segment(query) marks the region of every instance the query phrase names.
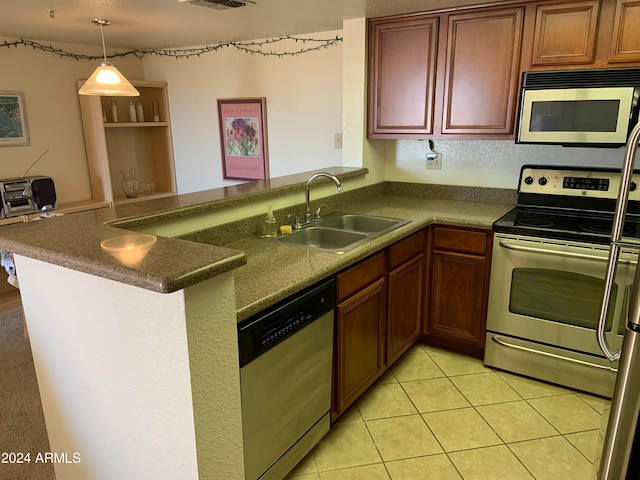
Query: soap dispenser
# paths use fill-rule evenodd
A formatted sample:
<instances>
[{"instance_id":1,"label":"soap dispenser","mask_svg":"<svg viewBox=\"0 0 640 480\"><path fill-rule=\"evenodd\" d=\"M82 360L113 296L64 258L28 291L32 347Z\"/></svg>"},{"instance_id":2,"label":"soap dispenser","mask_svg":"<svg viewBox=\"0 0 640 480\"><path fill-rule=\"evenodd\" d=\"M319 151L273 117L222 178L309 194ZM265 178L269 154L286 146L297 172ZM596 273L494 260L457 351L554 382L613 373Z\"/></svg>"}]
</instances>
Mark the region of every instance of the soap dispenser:
<instances>
[{"instance_id":1,"label":"soap dispenser","mask_svg":"<svg viewBox=\"0 0 640 480\"><path fill-rule=\"evenodd\" d=\"M275 217L273 213L273 205L268 205L268 211L265 217L265 237L271 237L276 238L277 234L278 226Z\"/></svg>"}]
</instances>

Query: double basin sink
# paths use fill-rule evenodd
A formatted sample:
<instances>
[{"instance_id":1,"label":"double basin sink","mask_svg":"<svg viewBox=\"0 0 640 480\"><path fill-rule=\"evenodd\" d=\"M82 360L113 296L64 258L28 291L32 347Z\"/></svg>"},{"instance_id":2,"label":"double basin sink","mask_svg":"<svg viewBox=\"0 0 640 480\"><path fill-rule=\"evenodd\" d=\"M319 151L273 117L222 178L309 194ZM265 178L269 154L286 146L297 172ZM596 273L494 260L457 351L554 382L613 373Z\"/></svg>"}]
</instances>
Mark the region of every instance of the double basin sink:
<instances>
[{"instance_id":1,"label":"double basin sink","mask_svg":"<svg viewBox=\"0 0 640 480\"><path fill-rule=\"evenodd\" d=\"M369 215L334 213L319 221L303 228L294 230L292 234L278 237L277 241L289 245L335 253L343 253L364 243L410 222L409 220Z\"/></svg>"}]
</instances>

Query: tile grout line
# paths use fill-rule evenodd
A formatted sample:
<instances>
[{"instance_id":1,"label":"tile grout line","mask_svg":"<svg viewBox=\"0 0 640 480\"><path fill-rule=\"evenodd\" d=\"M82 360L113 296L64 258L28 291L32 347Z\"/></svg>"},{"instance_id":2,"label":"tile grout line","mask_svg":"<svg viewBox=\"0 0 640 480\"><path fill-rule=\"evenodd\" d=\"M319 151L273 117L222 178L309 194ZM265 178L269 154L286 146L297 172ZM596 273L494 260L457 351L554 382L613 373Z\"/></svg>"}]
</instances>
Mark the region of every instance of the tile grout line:
<instances>
[{"instance_id":1,"label":"tile grout line","mask_svg":"<svg viewBox=\"0 0 640 480\"><path fill-rule=\"evenodd\" d=\"M430 355L428 351L423 350L427 355L444 375L445 377L458 392L469 404L489 428L501 442L501 445L505 446L523 467L525 470L533 476L521 461L509 448L504 440L493 428L486 420L468 398L451 379L451 376L447 374L443 368L438 364L437 360ZM464 480L463 472L461 472L449 454L453 452L447 452L442 445L436 435L432 432L422 414L414 403L414 406L418 411L426 426L431 432L443 451L449 461L460 477ZM467 449L457 450L454 452L464 451L477 450L481 448L490 448L500 445L491 445L493 446L481 447L476 447ZM478 373L468 373L457 376L475 375ZM517 396L522 399L522 396L514 390ZM454 409L450 409L447 411L456 410ZM461 407L465 409L470 407ZM501 402L505 404L509 402Z\"/></svg>"},{"instance_id":2,"label":"tile grout line","mask_svg":"<svg viewBox=\"0 0 640 480\"><path fill-rule=\"evenodd\" d=\"M376 462L359 465L321 471L314 453L313 464L315 468L314 477L319 480L324 472L345 470L372 465L382 464L389 479L393 479L388 463L426 457L432 457L444 454L452 467L460 477L464 480L464 476L453 461L450 454L467 451L480 450L504 445L518 463L534 479L538 478L527 467L512 449L512 445L550 438L561 437L592 466L593 462L538 410L529 402L535 400L572 395L580 400L580 404L586 404L590 409L602 417L602 410L597 408L597 402L593 405L573 389L568 389L564 392L547 395L534 396L527 398L498 373L502 371L485 366L486 371L470 372L458 374L447 374L437 361L424 346L420 345L419 350L402 356L407 357L424 355L434 364L441 376L435 377L419 378L411 376L409 380L401 381L399 375L398 362L389 368L390 381L378 384L378 386L397 383L413 408L414 412L386 417L365 419L358 401L353 405L365 427L369 438L375 448L380 460ZM501 443L479 447L473 447L447 452L440 440L429 426L424 415L431 412L421 412L413 399L405 388L405 384L436 379L446 379L468 404L467 406L433 411L437 412L448 412L470 408L474 411ZM434 439L441 452L400 458L391 460L385 460L380 449L380 445L376 442L370 428L370 422L380 420L407 417L418 414L422 422ZM479 407L505 404L523 402L545 421L544 422L553 430L555 434L521 440L509 443L500 435L481 413ZM451 378L484 374L492 373L506 386L515 393L517 399L501 401L479 405L474 405ZM591 432L598 429L588 429L575 432L571 432L566 435Z\"/></svg>"},{"instance_id":3,"label":"tile grout line","mask_svg":"<svg viewBox=\"0 0 640 480\"><path fill-rule=\"evenodd\" d=\"M476 413L485 423L494 434L499 438L502 443L508 450L523 468L535 479L535 475L531 472L517 455L510 449L508 445L505 441L493 427L484 417L476 407L470 400L459 388L455 383L456 382L450 381L456 389L469 403ZM524 400L521 394L514 389L509 385L502 379L497 375L495 376L498 378L504 383L522 400ZM461 477L464 479L464 477L461 472L459 472ZM505 401L499 403L510 403ZM449 378L448 374L446 378ZM492 373L494 371L491 369ZM453 463L451 459L449 460Z\"/></svg>"},{"instance_id":4,"label":"tile grout line","mask_svg":"<svg viewBox=\"0 0 640 480\"><path fill-rule=\"evenodd\" d=\"M529 475L530 474L534 480L536 477L510 447L508 443L495 430L492 425L488 422L477 408L463 392L459 388L454 382L450 380L450 376L438 365L437 361L426 352L427 354L438 367L442 370L446 377L454 387L466 400L494 434L499 438L503 446L505 446L511 454ZM514 392L520 400L525 402L545 420L558 434L558 436L563 436L554 426L549 423L547 419L543 416L516 390L502 378L496 374L497 378ZM445 453L460 476L464 479L463 473L459 471L450 457L448 452L445 451ZM475 375L478 373L467 373L459 376L464 376ZM497 404L511 403L507 401L494 403ZM478 449L478 446L475 448L466 450L473 450ZM495 373L495 370L490 368L489 370ZM573 446L566 438L565 440ZM491 448L489 447L479 447L482 448ZM529 439L525 441L530 441L533 439ZM491 406L495 404L487 404Z\"/></svg>"}]
</instances>

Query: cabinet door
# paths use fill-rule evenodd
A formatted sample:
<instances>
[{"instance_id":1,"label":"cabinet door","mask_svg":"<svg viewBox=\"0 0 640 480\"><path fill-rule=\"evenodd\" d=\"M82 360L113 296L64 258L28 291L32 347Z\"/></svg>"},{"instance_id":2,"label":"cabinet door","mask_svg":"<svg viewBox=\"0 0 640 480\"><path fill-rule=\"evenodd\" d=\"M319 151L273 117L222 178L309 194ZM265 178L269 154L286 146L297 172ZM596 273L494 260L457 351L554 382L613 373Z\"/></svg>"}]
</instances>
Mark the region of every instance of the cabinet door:
<instances>
[{"instance_id":1,"label":"cabinet door","mask_svg":"<svg viewBox=\"0 0 640 480\"><path fill-rule=\"evenodd\" d=\"M369 78L368 137L373 138L382 138L386 135L409 134L430 134L433 130L433 107L436 55L438 31L438 18L419 17L410 19L378 21L371 21L369 25Z\"/></svg>"},{"instance_id":2,"label":"cabinet door","mask_svg":"<svg viewBox=\"0 0 640 480\"><path fill-rule=\"evenodd\" d=\"M385 368L384 356L385 346L386 281L382 278L363 290L338 305L336 309L336 347L337 351L336 370L336 414L341 414L381 375Z\"/></svg>"},{"instance_id":3,"label":"cabinet door","mask_svg":"<svg viewBox=\"0 0 640 480\"><path fill-rule=\"evenodd\" d=\"M484 326L483 297L485 289L485 278L486 258L479 256L439 251L432 252L432 265L429 325L428 333L481 347L484 340Z\"/></svg>"},{"instance_id":4,"label":"cabinet door","mask_svg":"<svg viewBox=\"0 0 640 480\"><path fill-rule=\"evenodd\" d=\"M391 365L396 360L417 340L421 332L421 323L423 296L423 255L420 254L388 274L388 308L387 321L388 325L387 346L387 365Z\"/></svg>"},{"instance_id":5,"label":"cabinet door","mask_svg":"<svg viewBox=\"0 0 640 480\"><path fill-rule=\"evenodd\" d=\"M640 0L617 0L613 32L611 42L611 48L609 56L609 62L613 63L618 62L640 62Z\"/></svg>"},{"instance_id":6,"label":"cabinet door","mask_svg":"<svg viewBox=\"0 0 640 480\"><path fill-rule=\"evenodd\" d=\"M523 17L522 8L495 10L482 9L472 13L449 15L442 126L442 134L501 134L508 135L513 132L513 121L516 102Z\"/></svg>"},{"instance_id":7,"label":"cabinet door","mask_svg":"<svg viewBox=\"0 0 640 480\"><path fill-rule=\"evenodd\" d=\"M593 63L595 59L595 53L599 11L600 4L599 0L591 0L586 2L551 4L544 4L536 6L536 18L534 36L532 48L532 65L564 65Z\"/></svg>"}]
</instances>

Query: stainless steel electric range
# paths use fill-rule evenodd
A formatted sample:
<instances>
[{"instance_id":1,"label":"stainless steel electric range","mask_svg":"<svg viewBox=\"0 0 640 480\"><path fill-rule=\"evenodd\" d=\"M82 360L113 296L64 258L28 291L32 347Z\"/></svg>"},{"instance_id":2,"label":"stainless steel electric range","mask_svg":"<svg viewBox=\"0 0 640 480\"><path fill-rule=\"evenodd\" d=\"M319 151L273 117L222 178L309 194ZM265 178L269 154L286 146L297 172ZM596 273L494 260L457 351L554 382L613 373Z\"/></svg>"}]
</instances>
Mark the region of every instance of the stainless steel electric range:
<instances>
[{"instance_id":1,"label":"stainless steel electric range","mask_svg":"<svg viewBox=\"0 0 640 480\"><path fill-rule=\"evenodd\" d=\"M608 397L612 395L618 365L605 357L598 345L596 333L608 257L610 238L621 173L613 169L525 165L521 170L518 188L518 205L493 224L494 236L484 361L486 365ZM623 246L619 259L606 327L606 336L612 348L619 349L623 338L631 287L633 283L640 242L640 189L632 182L624 228ZM640 170L633 175L640 185Z\"/></svg>"}]
</instances>

